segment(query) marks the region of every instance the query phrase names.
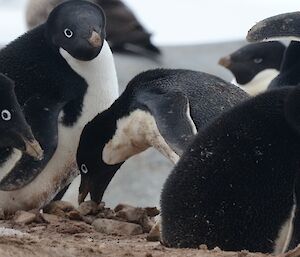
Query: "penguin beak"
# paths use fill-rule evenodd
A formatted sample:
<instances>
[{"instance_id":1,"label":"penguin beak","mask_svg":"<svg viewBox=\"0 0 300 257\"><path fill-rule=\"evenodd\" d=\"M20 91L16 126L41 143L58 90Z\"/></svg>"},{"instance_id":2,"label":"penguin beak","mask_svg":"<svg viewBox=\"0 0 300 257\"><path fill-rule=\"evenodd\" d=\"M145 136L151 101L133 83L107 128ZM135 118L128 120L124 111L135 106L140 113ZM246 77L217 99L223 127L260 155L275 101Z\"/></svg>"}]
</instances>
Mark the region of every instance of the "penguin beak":
<instances>
[{"instance_id":1,"label":"penguin beak","mask_svg":"<svg viewBox=\"0 0 300 257\"><path fill-rule=\"evenodd\" d=\"M226 68L230 67L231 63L231 59L230 56L226 56L226 57L221 58L218 63L220 65Z\"/></svg>"},{"instance_id":2,"label":"penguin beak","mask_svg":"<svg viewBox=\"0 0 300 257\"><path fill-rule=\"evenodd\" d=\"M271 41L283 39L288 39L298 41L300 41L300 12L294 12L290 13L287 13L274 16L263 20L259 22L251 28L248 32L247 36L247 40L250 42Z\"/></svg>"},{"instance_id":3,"label":"penguin beak","mask_svg":"<svg viewBox=\"0 0 300 257\"><path fill-rule=\"evenodd\" d=\"M81 176L81 183L79 189L78 202L79 206L82 202L84 202L85 199L87 195L90 191L90 181L88 177L86 176Z\"/></svg>"},{"instance_id":4,"label":"penguin beak","mask_svg":"<svg viewBox=\"0 0 300 257\"><path fill-rule=\"evenodd\" d=\"M42 160L43 158L44 153L40 145L37 140L31 140L23 139L25 144L25 152L29 155L31 156L37 160Z\"/></svg>"},{"instance_id":5,"label":"penguin beak","mask_svg":"<svg viewBox=\"0 0 300 257\"><path fill-rule=\"evenodd\" d=\"M95 31L93 31L91 36L88 40L88 41L93 47L97 48L101 46L102 44L102 40L99 34Z\"/></svg>"}]
</instances>

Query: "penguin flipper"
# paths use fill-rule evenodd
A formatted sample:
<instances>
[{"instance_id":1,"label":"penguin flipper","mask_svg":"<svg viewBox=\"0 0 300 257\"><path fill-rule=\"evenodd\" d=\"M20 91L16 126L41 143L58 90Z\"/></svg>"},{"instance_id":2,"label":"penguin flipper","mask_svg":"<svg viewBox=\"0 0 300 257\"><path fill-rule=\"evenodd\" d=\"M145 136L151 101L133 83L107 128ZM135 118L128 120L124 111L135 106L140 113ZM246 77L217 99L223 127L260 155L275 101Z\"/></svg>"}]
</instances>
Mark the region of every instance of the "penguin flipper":
<instances>
[{"instance_id":1,"label":"penguin flipper","mask_svg":"<svg viewBox=\"0 0 300 257\"><path fill-rule=\"evenodd\" d=\"M31 126L34 135L39 141L44 152L44 158L41 160L36 160L29 155L23 154L21 158L7 175L2 180L0 183L0 190L7 191L11 191L21 189L35 179L45 167L53 155L57 147L58 141L58 116L64 104L57 104L57 100L53 101L47 99L43 99L38 96L29 100L24 107L24 112L26 119Z\"/></svg>"},{"instance_id":2,"label":"penguin flipper","mask_svg":"<svg viewBox=\"0 0 300 257\"><path fill-rule=\"evenodd\" d=\"M138 101L142 104L147 107L147 108L153 116L156 122L159 132L166 142L175 153L181 156L184 151L187 147L193 138L197 131L196 127L190 115L190 111L189 102L188 98L181 92L169 92L164 94L160 94L146 93L146 92L138 97Z\"/></svg>"},{"instance_id":3,"label":"penguin flipper","mask_svg":"<svg viewBox=\"0 0 300 257\"><path fill-rule=\"evenodd\" d=\"M287 13L274 16L265 19L257 23L248 31L247 38L248 42L270 41L286 39L291 39L296 41L300 41L300 31L299 27L300 21L300 12L293 12L291 13Z\"/></svg>"}]
</instances>

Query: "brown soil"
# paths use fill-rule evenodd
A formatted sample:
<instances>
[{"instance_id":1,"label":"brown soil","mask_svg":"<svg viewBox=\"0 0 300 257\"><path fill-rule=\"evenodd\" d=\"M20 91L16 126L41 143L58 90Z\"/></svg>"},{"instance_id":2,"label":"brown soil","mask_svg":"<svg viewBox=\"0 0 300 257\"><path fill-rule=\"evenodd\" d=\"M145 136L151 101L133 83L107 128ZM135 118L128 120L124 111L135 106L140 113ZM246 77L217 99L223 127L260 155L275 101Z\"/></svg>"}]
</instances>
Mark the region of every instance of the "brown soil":
<instances>
[{"instance_id":1,"label":"brown soil","mask_svg":"<svg viewBox=\"0 0 300 257\"><path fill-rule=\"evenodd\" d=\"M7 257L62 257L131 257L190 257L250 257L269 256L261 254L254 254L246 252L223 252L217 249L212 251L203 250L181 249L173 249L165 248L157 242L146 242L146 234L138 236L119 236L107 235L96 232L93 227L81 221L73 221L65 219L48 224L40 223L41 224L33 223L29 225L19 225L15 224L11 221L0 221L0 227L13 228L28 234L25 236L0 236L0 257Z\"/></svg>"}]
</instances>

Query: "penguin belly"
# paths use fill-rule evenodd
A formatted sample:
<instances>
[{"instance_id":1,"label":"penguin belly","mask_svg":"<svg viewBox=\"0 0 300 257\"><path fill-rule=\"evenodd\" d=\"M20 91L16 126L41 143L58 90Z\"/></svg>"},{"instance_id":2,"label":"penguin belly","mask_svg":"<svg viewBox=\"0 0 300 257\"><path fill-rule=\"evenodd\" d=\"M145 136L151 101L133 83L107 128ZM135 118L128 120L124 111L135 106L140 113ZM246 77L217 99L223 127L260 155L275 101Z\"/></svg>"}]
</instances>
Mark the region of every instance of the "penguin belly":
<instances>
[{"instance_id":1,"label":"penguin belly","mask_svg":"<svg viewBox=\"0 0 300 257\"><path fill-rule=\"evenodd\" d=\"M82 130L87 123L93 119L96 115L109 107L118 96L118 84L113 57L110 48L105 40L102 50L99 55L94 59L90 61L80 61L75 59L64 50L60 49L61 54L74 71L86 80L88 87L83 100L82 114L73 125L68 127L64 125L59 120L58 135L58 144L57 149L50 161L41 173L29 184L19 190L11 191L0 191L0 208L7 212L13 212L20 209L25 210L29 210L35 208L40 208L52 200L53 197L76 177L78 173L77 166L75 161L77 148ZM60 120L63 115L63 113L60 113Z\"/></svg>"}]
</instances>

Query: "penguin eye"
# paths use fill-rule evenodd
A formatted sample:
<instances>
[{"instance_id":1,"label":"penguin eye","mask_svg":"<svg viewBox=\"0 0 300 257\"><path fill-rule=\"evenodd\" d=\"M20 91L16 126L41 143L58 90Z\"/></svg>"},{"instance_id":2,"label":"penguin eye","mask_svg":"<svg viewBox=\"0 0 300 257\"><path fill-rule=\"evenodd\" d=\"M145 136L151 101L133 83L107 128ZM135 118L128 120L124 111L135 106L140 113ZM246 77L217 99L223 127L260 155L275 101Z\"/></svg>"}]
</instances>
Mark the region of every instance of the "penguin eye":
<instances>
[{"instance_id":1,"label":"penguin eye","mask_svg":"<svg viewBox=\"0 0 300 257\"><path fill-rule=\"evenodd\" d=\"M73 31L67 28L64 30L64 34L67 38L71 38L73 35Z\"/></svg>"},{"instance_id":2,"label":"penguin eye","mask_svg":"<svg viewBox=\"0 0 300 257\"><path fill-rule=\"evenodd\" d=\"M9 112L9 111L5 109L6 110L2 110L1 113L1 118L6 121L12 120L11 119L11 112Z\"/></svg>"},{"instance_id":3,"label":"penguin eye","mask_svg":"<svg viewBox=\"0 0 300 257\"><path fill-rule=\"evenodd\" d=\"M81 165L81 170L84 174L88 173L88 169L86 165L84 164Z\"/></svg>"},{"instance_id":4,"label":"penguin eye","mask_svg":"<svg viewBox=\"0 0 300 257\"><path fill-rule=\"evenodd\" d=\"M254 61L254 63L258 64L262 62L264 60L261 58L256 58L252 61Z\"/></svg>"}]
</instances>

